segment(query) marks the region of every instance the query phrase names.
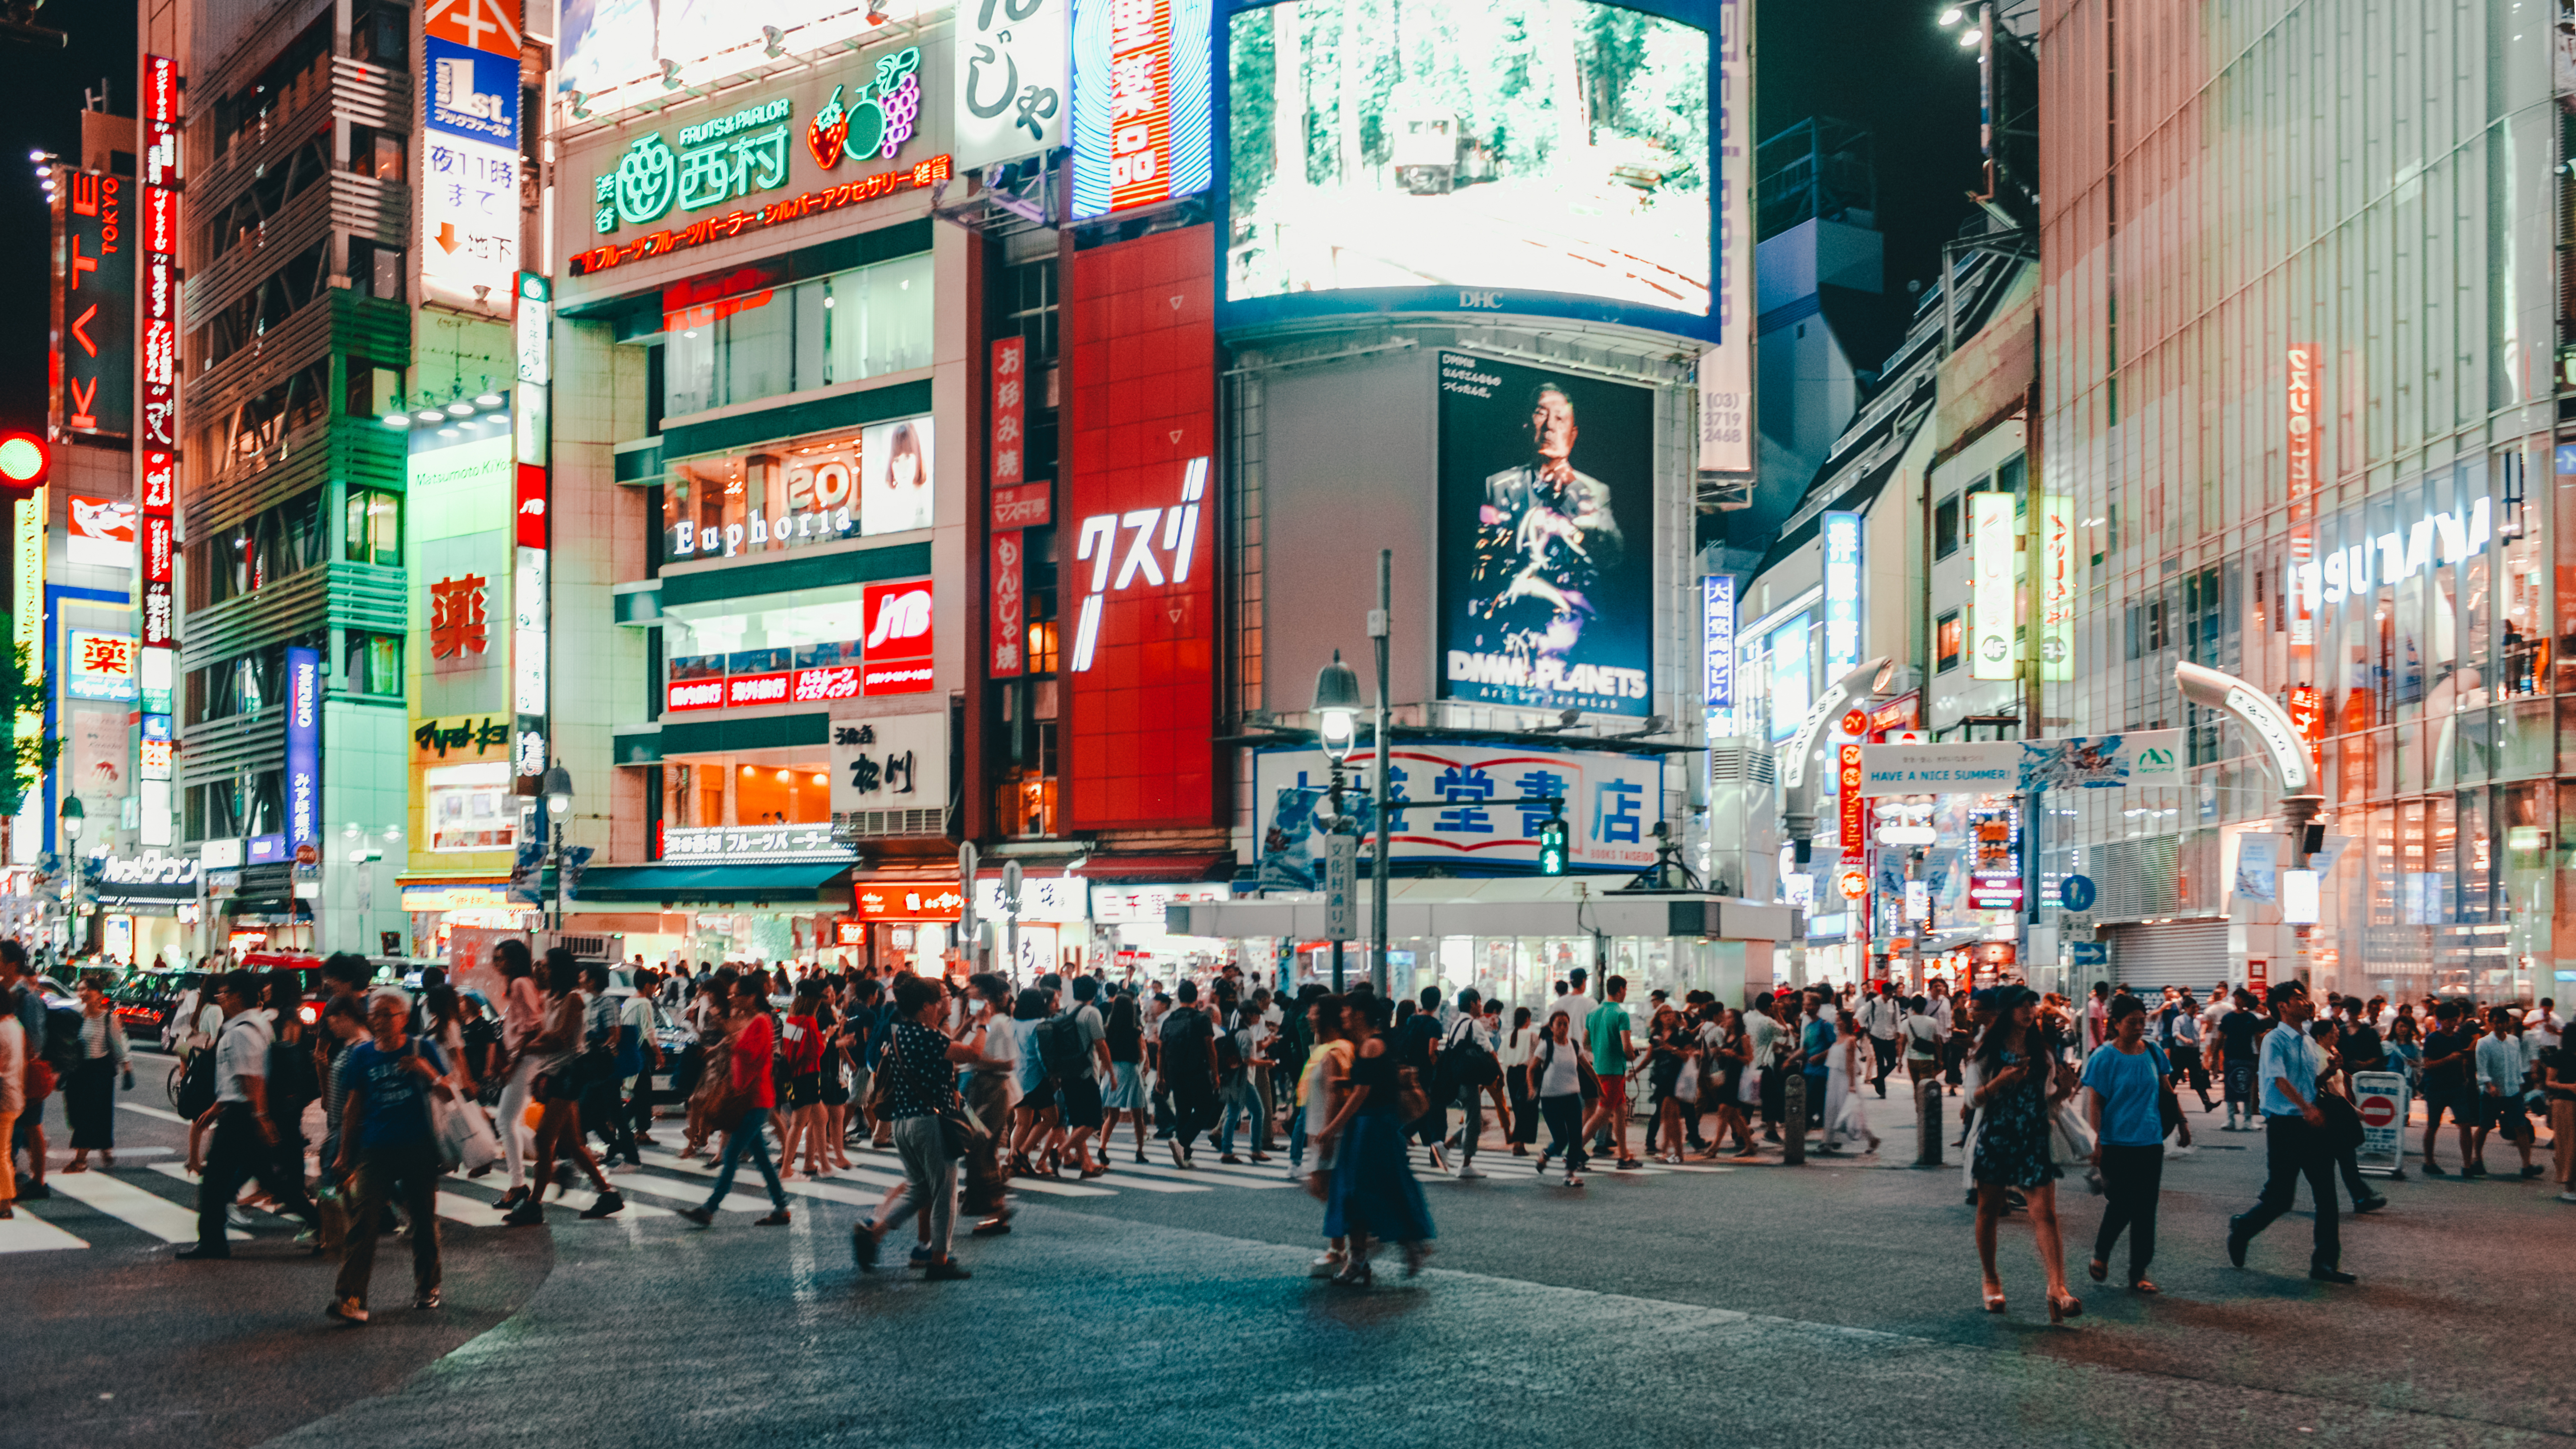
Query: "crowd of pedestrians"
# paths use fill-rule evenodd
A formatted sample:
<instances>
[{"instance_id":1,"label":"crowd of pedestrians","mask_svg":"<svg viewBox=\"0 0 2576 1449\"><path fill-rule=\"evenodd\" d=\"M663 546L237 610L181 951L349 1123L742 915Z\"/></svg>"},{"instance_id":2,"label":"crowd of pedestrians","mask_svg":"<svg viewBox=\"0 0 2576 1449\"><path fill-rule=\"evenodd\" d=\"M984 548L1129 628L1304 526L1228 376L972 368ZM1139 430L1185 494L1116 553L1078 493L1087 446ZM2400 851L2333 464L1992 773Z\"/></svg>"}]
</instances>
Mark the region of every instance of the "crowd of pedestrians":
<instances>
[{"instance_id":1,"label":"crowd of pedestrians","mask_svg":"<svg viewBox=\"0 0 2576 1449\"><path fill-rule=\"evenodd\" d=\"M2266 1184L2224 1243L2236 1265L2306 1183L2315 1208L2310 1276L2343 1284L2339 1192L2364 1214L2388 1202L2357 1166L2356 1075L2395 1072L2427 1108L2419 1165L2426 1174L2483 1178L2491 1139L2513 1148L2522 1180L2549 1175L2576 1204L2576 1066L2552 1000L2530 1008L2311 996L2295 981L2213 994L2098 986L2074 1002L2006 983L1974 994L1821 987L1760 993L1739 1009L1700 991L1633 1002L1630 982L1571 970L1540 1004L1433 988L1393 1001L1363 985L1277 994L1225 968L1203 979L1113 985L1097 975L946 978L752 967L642 968L614 990L609 968L504 940L494 953L498 1000L460 992L433 969L414 991L379 983L355 955L324 962L318 1003L295 972L226 971L174 1013L167 1039L182 1052L189 1171L199 1177L198 1240L181 1259L224 1259L248 1202L305 1223L304 1241L343 1258L329 1313L365 1323L374 1250L386 1230L410 1237L415 1307L441 1303L435 1184L446 1174L503 1172L506 1224L543 1224L548 1200L588 1183L584 1219L625 1211L615 1174L634 1171L666 1108L682 1134L676 1157L715 1164L709 1197L683 1216L711 1228L747 1161L771 1205L755 1228L792 1222L787 1183L851 1171L854 1145L890 1150L903 1174L852 1230L856 1266L874 1272L901 1229L908 1263L933 1282L969 1279L957 1241L1010 1233L1016 1180L1170 1170L1277 1163L1322 1204L1314 1276L1366 1288L1389 1244L1409 1277L1426 1263L1437 1233L1415 1164L1465 1183L1504 1153L1574 1191L1594 1164L1877 1153L1865 1100L1886 1097L1891 1076L1956 1102L1987 1310L2005 1311L1997 1230L2015 1212L2032 1222L2052 1322L2084 1311L2064 1269L2057 1184L2075 1171L2104 1204L2086 1271L2103 1283L2125 1239L2125 1283L2150 1295L2164 1161L2192 1149L2186 1090L2229 1131L2265 1133ZM43 1187L42 1101L64 1097L74 1173L113 1164L113 1092L132 1083L127 1042L96 981L71 1020L51 1020L14 942L0 944L0 1136L27 1151L31 1175L0 1174L0 1219ZM667 1067L674 1099L656 1103L652 1082ZM321 1133L307 1173L308 1109Z\"/></svg>"}]
</instances>

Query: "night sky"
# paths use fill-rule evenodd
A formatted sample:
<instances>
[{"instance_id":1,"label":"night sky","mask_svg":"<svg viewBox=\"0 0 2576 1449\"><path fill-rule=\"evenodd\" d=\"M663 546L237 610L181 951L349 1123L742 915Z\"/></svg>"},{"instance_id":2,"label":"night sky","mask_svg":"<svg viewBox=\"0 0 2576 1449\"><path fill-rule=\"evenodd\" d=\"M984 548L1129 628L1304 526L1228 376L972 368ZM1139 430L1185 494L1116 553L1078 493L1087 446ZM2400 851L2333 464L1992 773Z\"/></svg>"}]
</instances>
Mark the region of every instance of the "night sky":
<instances>
[{"instance_id":1,"label":"night sky","mask_svg":"<svg viewBox=\"0 0 2576 1449\"><path fill-rule=\"evenodd\" d=\"M8 296L0 305L0 425L40 430L45 422L50 268L46 205L27 153L37 148L72 157L77 152L83 89L109 80L112 112L132 116L136 105L135 6L128 0L55 0L37 13L36 23L69 33L68 51L0 39L0 92L15 98L0 114L0 271Z\"/></svg>"}]
</instances>

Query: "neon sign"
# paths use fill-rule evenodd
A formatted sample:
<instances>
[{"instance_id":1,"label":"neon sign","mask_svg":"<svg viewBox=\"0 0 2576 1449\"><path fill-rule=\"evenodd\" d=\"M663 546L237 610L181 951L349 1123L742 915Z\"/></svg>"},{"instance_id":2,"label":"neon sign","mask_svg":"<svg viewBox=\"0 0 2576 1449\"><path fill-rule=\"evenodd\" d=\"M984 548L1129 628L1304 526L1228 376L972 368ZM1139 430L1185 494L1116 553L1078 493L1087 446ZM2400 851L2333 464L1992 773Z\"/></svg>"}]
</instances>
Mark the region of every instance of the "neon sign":
<instances>
[{"instance_id":1,"label":"neon sign","mask_svg":"<svg viewBox=\"0 0 2576 1449\"><path fill-rule=\"evenodd\" d=\"M1160 525L1160 549L1171 557L1170 585L1187 583L1210 460L1201 456L1186 463L1179 502L1172 506L1093 515L1081 521L1076 560L1092 562L1089 587L1079 615L1071 671L1079 673L1091 670L1099 640L1104 598L1139 584L1156 588L1166 586L1166 575L1154 548L1158 521ZM1132 530L1134 535L1117 567L1113 582L1112 566L1121 530Z\"/></svg>"}]
</instances>

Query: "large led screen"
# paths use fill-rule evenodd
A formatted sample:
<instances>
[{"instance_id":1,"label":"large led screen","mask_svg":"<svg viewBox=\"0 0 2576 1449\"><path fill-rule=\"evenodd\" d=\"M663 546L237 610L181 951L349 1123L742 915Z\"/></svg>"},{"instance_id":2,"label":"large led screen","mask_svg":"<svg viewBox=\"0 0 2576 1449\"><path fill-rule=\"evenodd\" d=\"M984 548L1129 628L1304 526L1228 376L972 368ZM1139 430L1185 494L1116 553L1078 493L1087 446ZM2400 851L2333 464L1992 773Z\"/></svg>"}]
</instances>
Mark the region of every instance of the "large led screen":
<instances>
[{"instance_id":1,"label":"large led screen","mask_svg":"<svg viewBox=\"0 0 2576 1449\"><path fill-rule=\"evenodd\" d=\"M1653 445L1654 396L1650 389L1582 378L1466 354L1443 352L1440 358L1439 445L1441 696L1534 708L1645 716L1652 699Z\"/></svg>"},{"instance_id":2,"label":"large led screen","mask_svg":"<svg viewBox=\"0 0 2576 1449\"><path fill-rule=\"evenodd\" d=\"M1711 326L1711 45L1704 29L1643 11L1579 0L1290 0L1229 17L1227 304L1230 324L1357 309L1568 312L1705 335Z\"/></svg>"}]
</instances>

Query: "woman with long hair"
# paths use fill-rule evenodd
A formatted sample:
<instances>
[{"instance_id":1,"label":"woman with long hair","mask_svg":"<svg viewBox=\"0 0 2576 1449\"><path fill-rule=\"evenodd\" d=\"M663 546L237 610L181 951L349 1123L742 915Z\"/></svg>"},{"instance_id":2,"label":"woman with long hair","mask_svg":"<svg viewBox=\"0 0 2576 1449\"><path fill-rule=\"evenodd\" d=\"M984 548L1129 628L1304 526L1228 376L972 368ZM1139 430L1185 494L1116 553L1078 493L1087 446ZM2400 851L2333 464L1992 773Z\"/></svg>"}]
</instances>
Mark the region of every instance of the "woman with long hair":
<instances>
[{"instance_id":1,"label":"woman with long hair","mask_svg":"<svg viewBox=\"0 0 2576 1449\"><path fill-rule=\"evenodd\" d=\"M1827 1129L1820 1151L1831 1152L1856 1141L1867 1140L1865 1155L1877 1153L1881 1141L1868 1127L1861 1090L1868 1071L1863 1063L1864 1037L1857 1012L1844 1011L1836 1020L1837 1037L1831 1050L1826 1117Z\"/></svg>"},{"instance_id":2,"label":"woman with long hair","mask_svg":"<svg viewBox=\"0 0 2576 1449\"><path fill-rule=\"evenodd\" d=\"M1582 1134L1584 1077L1589 1074L1587 1049L1582 1039L1571 1032L1572 1012L1553 1012L1547 1019L1547 1034L1538 1041L1528 1067L1533 1092L1550 1131L1551 1141L1535 1163L1540 1176L1546 1175L1550 1159L1562 1153L1565 1165L1564 1187L1582 1186L1585 1157Z\"/></svg>"},{"instance_id":3,"label":"woman with long hair","mask_svg":"<svg viewBox=\"0 0 2576 1449\"><path fill-rule=\"evenodd\" d=\"M2008 1194L2019 1190L2030 1209L2047 1286L2051 1322L2081 1314L2083 1303L2066 1288L2062 1239L2053 1188L2063 1173L2052 1157L2050 1111L2063 1094L2056 1086L2055 1045L2035 1026L2040 999L2025 986L2000 986L1980 994L1979 1016L1988 1023L1975 1051L1976 1084L1969 1097L1979 1112L1969 1166L1977 1189L1976 1242L1981 1265L1984 1307L1993 1314L2005 1311L2005 1297L1996 1262L1996 1228L2009 1209Z\"/></svg>"},{"instance_id":4,"label":"woman with long hair","mask_svg":"<svg viewBox=\"0 0 2576 1449\"><path fill-rule=\"evenodd\" d=\"M1532 1009L1524 1005L1514 1007L1510 1028L1503 1036L1497 1052L1510 1100L1510 1129L1507 1135L1514 1157L1527 1157L1529 1144L1535 1141L1539 1125L1539 1113L1528 1066L1540 1033L1532 1025Z\"/></svg>"},{"instance_id":5,"label":"woman with long hair","mask_svg":"<svg viewBox=\"0 0 2576 1449\"><path fill-rule=\"evenodd\" d=\"M1730 1131L1735 1139L1737 1159L1757 1156L1742 1098L1749 1071L1749 1042L1739 1010L1717 1006L1711 1013L1711 1029L1704 1047L1701 1098L1704 1107L1714 1103L1715 1126L1707 1130L1703 1160L1714 1159Z\"/></svg>"},{"instance_id":6,"label":"woman with long hair","mask_svg":"<svg viewBox=\"0 0 2576 1449\"><path fill-rule=\"evenodd\" d=\"M106 989L106 976L94 972L85 977L79 989L82 1014L79 1060L63 1085L66 1116L71 1127L73 1158L63 1173L88 1172L90 1151L100 1151L104 1168L114 1169L114 1096L119 1076L130 1091L133 1079L127 1040Z\"/></svg>"},{"instance_id":7,"label":"woman with long hair","mask_svg":"<svg viewBox=\"0 0 2576 1449\"><path fill-rule=\"evenodd\" d=\"M1656 1153L1660 1142L1661 1159L1668 1164L1681 1163L1685 1131L1682 1122L1681 1090L1683 1073L1697 1057L1696 1035L1689 1031L1680 1012L1668 1003L1656 1007L1650 1025L1647 1071L1652 1119L1647 1145L1648 1154Z\"/></svg>"},{"instance_id":8,"label":"woman with long hair","mask_svg":"<svg viewBox=\"0 0 2576 1449\"><path fill-rule=\"evenodd\" d=\"M818 1012L824 993L822 982L810 977L797 984L789 1012L781 1023L778 1054L786 1080L788 1098L782 1109L783 1122L779 1163L782 1179L792 1177L800 1147L805 1154L805 1176L816 1180L828 1174L820 1141L824 1123L821 1089L823 1044Z\"/></svg>"},{"instance_id":9,"label":"woman with long hair","mask_svg":"<svg viewBox=\"0 0 2576 1449\"><path fill-rule=\"evenodd\" d=\"M1346 1009L1345 998L1326 992L1306 1003L1314 1047L1296 1090L1297 1110L1303 1122L1298 1140L1314 1142L1317 1160L1308 1187L1319 1197L1329 1198L1334 1159L1329 1144L1320 1137L1321 1130L1331 1121L1346 1085L1353 1052L1342 1025ZM1336 1278L1348 1265L1346 1237L1329 1235L1327 1250L1310 1265L1310 1278Z\"/></svg>"},{"instance_id":10,"label":"woman with long hair","mask_svg":"<svg viewBox=\"0 0 2576 1449\"><path fill-rule=\"evenodd\" d=\"M510 1210L504 1221L513 1226L543 1224L542 1187L556 1178L555 1163L560 1153L568 1169L577 1164L593 1181L598 1198L580 1214L585 1218L605 1217L623 1209L624 1202L583 1140L578 1103L580 1091L571 1069L583 1048L588 1004L578 989L582 971L568 949L551 947L545 957L545 1000L543 1024L522 1050L538 1064L531 1083L540 1103L540 1116L535 1131L535 1166L530 1178L534 1191ZM559 1191L569 1181L558 1181Z\"/></svg>"},{"instance_id":11,"label":"woman with long hair","mask_svg":"<svg viewBox=\"0 0 2576 1449\"><path fill-rule=\"evenodd\" d=\"M1131 990L1114 993L1105 1023L1105 1041L1111 1061L1112 1081L1104 1100L1105 1119L1100 1138L1105 1160L1110 1151L1122 1111L1132 1124L1135 1163L1145 1164L1149 1111L1142 1075L1144 1032L1135 993Z\"/></svg>"},{"instance_id":12,"label":"woman with long hair","mask_svg":"<svg viewBox=\"0 0 2576 1449\"><path fill-rule=\"evenodd\" d=\"M711 1226L715 1210L729 1195L741 1159L747 1152L760 1170L773 1212L754 1221L757 1226L786 1226L792 1221L779 1173L770 1156L767 1135L768 1118L776 1105L772 1064L775 1053L775 1028L769 1017L767 973L755 970L737 979L729 1024L730 1049L719 1094L739 1108L739 1115L730 1129L708 1201L681 1214L701 1227Z\"/></svg>"},{"instance_id":13,"label":"woman with long hair","mask_svg":"<svg viewBox=\"0 0 2576 1449\"><path fill-rule=\"evenodd\" d=\"M541 1063L525 1049L543 1025L544 1002L527 943L507 937L493 946L493 963L504 981L500 1010L502 1034L500 1071L506 1074L497 1110L510 1186L498 1205L506 1209L532 1199L526 1175L529 1130L524 1120L534 1094L534 1081Z\"/></svg>"},{"instance_id":14,"label":"woman with long hair","mask_svg":"<svg viewBox=\"0 0 2576 1449\"><path fill-rule=\"evenodd\" d=\"M1374 1282L1369 1260L1377 1242L1391 1239L1402 1246L1407 1278L1416 1275L1428 1257L1434 1229L1426 1203L1413 1174L1407 1148L1408 1119L1402 1105L1404 1089L1395 1059L1377 1033L1370 1009L1355 1005L1344 1012L1344 1028L1355 1049L1345 1093L1319 1138L1335 1156L1328 1190L1325 1235L1348 1238L1346 1266L1331 1281L1360 1288Z\"/></svg>"}]
</instances>

